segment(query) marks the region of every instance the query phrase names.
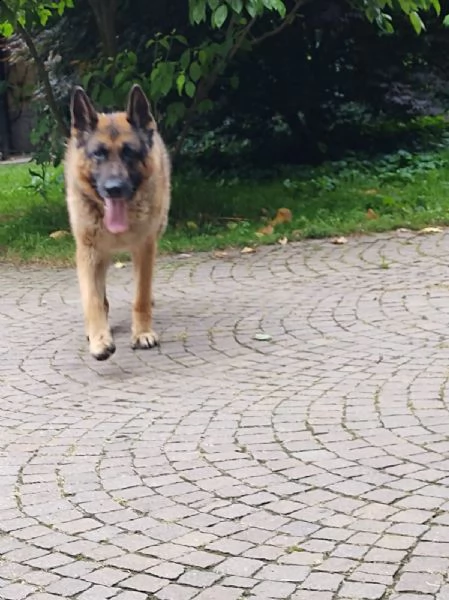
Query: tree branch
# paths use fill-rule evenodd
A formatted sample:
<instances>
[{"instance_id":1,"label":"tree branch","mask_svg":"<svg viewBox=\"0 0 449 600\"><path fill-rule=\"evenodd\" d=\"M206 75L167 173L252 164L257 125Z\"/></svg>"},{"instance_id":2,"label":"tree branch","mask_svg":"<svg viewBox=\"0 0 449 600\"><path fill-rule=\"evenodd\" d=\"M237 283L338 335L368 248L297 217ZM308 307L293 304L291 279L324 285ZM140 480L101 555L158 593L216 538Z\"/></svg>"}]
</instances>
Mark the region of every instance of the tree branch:
<instances>
[{"instance_id":1,"label":"tree branch","mask_svg":"<svg viewBox=\"0 0 449 600\"><path fill-rule=\"evenodd\" d=\"M70 132L62 116L56 101L45 64L39 54L32 38L28 30L19 23L17 23L17 31L24 41L27 46L36 66L39 78L44 87L46 99L49 107L57 123L59 129L64 137L68 137Z\"/></svg>"},{"instance_id":2,"label":"tree branch","mask_svg":"<svg viewBox=\"0 0 449 600\"><path fill-rule=\"evenodd\" d=\"M299 9L310 0L297 0L291 11L286 16L281 24L277 27L272 30L265 33L258 37L251 40L251 46L255 46L261 43L267 39L278 34L284 29L292 23Z\"/></svg>"},{"instance_id":3,"label":"tree branch","mask_svg":"<svg viewBox=\"0 0 449 600\"><path fill-rule=\"evenodd\" d=\"M200 102L205 99L210 90L214 85L220 73L240 48L250 31L256 21L256 17L253 17L240 33L238 37L226 56L225 56L215 64L211 71L199 84L196 91L194 99L187 112L183 127L174 148L173 155L173 161L175 162L180 153L196 114L196 110ZM227 37L232 32L230 27L227 32Z\"/></svg>"},{"instance_id":4,"label":"tree branch","mask_svg":"<svg viewBox=\"0 0 449 600\"><path fill-rule=\"evenodd\" d=\"M117 53L116 34L116 22L117 0L88 0L95 18L96 23L101 39L103 54L107 57L115 57Z\"/></svg>"},{"instance_id":5,"label":"tree branch","mask_svg":"<svg viewBox=\"0 0 449 600\"><path fill-rule=\"evenodd\" d=\"M179 155L186 139L188 133L195 117L198 105L207 95L215 83L220 73L232 59L239 50L249 34L257 19L255 15L242 30L236 39L234 44L226 55L220 60L216 64L206 78L201 81L197 88L194 99L187 112L183 127L174 149L173 156L174 162ZM276 28L250 41L251 46L255 46L268 38L278 34L285 28L292 23L298 11L308 0L297 0L291 10L286 16L282 23ZM228 37L232 32L233 22L232 18L225 37Z\"/></svg>"}]
</instances>

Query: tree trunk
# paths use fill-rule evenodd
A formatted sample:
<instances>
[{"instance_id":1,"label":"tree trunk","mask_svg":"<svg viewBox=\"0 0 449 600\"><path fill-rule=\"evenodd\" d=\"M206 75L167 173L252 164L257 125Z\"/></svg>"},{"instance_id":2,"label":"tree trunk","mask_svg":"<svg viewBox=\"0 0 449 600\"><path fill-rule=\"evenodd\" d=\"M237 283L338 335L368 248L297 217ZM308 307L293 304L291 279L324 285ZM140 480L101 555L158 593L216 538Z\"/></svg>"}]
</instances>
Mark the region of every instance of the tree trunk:
<instances>
[{"instance_id":1,"label":"tree trunk","mask_svg":"<svg viewBox=\"0 0 449 600\"><path fill-rule=\"evenodd\" d=\"M43 85L46 98L49 107L58 125L60 131L64 137L68 137L70 133L57 104L50 81L48 73L44 61L39 54L33 39L27 28L21 24L17 22L17 32L25 43L35 63L39 79ZM10 22L15 22L15 13L7 7L4 3L2 8Z\"/></svg>"},{"instance_id":2,"label":"tree trunk","mask_svg":"<svg viewBox=\"0 0 449 600\"><path fill-rule=\"evenodd\" d=\"M97 25L101 41L102 49L104 56L114 58L117 53L116 28L117 0L89 0Z\"/></svg>"}]
</instances>

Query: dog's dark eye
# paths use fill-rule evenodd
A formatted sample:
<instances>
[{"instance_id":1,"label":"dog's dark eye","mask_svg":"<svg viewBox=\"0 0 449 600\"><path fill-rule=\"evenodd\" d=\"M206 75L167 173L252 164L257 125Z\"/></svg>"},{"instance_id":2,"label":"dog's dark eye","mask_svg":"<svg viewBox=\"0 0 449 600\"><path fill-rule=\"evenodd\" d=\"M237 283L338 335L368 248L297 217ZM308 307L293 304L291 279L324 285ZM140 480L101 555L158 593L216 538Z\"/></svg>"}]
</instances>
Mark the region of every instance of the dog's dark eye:
<instances>
[{"instance_id":1,"label":"dog's dark eye","mask_svg":"<svg viewBox=\"0 0 449 600\"><path fill-rule=\"evenodd\" d=\"M122 156L123 159L127 161L137 160L141 159L141 152L138 150L127 145L124 145L121 152Z\"/></svg>"},{"instance_id":2,"label":"dog's dark eye","mask_svg":"<svg viewBox=\"0 0 449 600\"><path fill-rule=\"evenodd\" d=\"M104 147L98 147L93 153L93 157L98 160L103 160L107 159L108 155L108 150Z\"/></svg>"}]
</instances>

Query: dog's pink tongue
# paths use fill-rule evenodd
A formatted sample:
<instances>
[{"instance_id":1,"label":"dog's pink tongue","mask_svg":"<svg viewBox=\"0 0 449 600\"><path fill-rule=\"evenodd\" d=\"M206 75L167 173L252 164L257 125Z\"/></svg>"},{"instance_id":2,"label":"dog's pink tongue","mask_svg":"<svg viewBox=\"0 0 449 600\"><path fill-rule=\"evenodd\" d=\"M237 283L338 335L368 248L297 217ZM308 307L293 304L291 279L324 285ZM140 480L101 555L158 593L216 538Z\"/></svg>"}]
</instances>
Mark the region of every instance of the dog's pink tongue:
<instances>
[{"instance_id":1,"label":"dog's pink tongue","mask_svg":"<svg viewBox=\"0 0 449 600\"><path fill-rule=\"evenodd\" d=\"M128 217L126 200L119 198L104 198L105 205L104 224L109 231L115 234L124 232L128 230Z\"/></svg>"}]
</instances>

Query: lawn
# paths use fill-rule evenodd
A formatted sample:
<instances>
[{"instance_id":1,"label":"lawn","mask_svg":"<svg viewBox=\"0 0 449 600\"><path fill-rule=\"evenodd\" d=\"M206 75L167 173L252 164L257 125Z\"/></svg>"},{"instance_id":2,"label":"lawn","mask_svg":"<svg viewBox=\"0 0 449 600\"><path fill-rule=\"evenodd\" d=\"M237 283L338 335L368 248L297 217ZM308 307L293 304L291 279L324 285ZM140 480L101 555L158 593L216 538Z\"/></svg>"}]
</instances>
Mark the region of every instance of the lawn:
<instances>
[{"instance_id":1,"label":"lawn","mask_svg":"<svg viewBox=\"0 0 449 600\"><path fill-rule=\"evenodd\" d=\"M414 154L404 151L367 160L352 158L316 167L281 168L273 172L248 179L232 174L205 177L198 173L174 174L171 224L160 245L162 252L185 252L219 250L229 247L241 247L319 237L388 230L400 227L419 229L425 226L449 224L449 149L443 147L434 151ZM71 236L51 237L54 232L68 230L61 168L48 170L43 178L30 175L30 168L36 172L38 167L28 164L15 165L0 165L0 260L63 264L73 262L74 245ZM281 207L291 210L292 220L281 219L273 228L269 224Z\"/></svg>"}]
</instances>

